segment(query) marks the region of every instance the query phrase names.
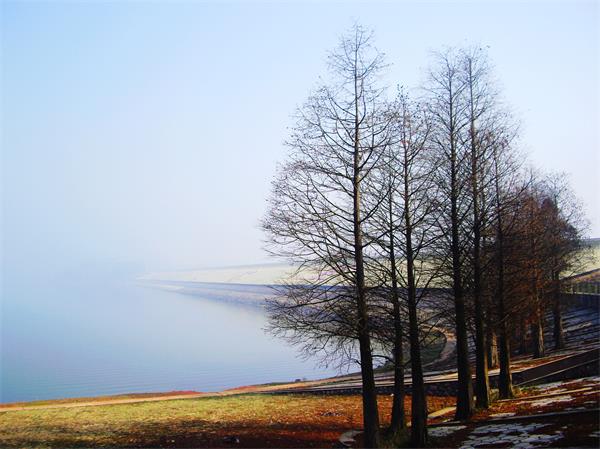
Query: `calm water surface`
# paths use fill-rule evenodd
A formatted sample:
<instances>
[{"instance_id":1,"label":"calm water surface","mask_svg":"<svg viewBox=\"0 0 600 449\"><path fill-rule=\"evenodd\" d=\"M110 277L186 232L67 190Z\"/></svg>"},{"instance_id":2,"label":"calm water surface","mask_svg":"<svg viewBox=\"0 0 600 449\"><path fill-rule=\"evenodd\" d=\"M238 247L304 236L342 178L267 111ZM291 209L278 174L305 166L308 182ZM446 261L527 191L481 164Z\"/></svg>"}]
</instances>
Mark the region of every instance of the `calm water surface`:
<instances>
[{"instance_id":1,"label":"calm water surface","mask_svg":"<svg viewBox=\"0 0 600 449\"><path fill-rule=\"evenodd\" d=\"M314 378L336 374L331 370L318 368L315 360L305 361L297 357L297 352L283 341L265 334L266 317L262 309L223 301L223 295L231 299L269 295L267 287L212 286L205 291L189 295L134 285L126 282L79 285L49 286L40 285L11 291L3 290L0 371L1 379L0 402L6 402L125 393L182 390L213 391L243 385L279 381L290 381L301 377Z\"/></svg>"}]
</instances>

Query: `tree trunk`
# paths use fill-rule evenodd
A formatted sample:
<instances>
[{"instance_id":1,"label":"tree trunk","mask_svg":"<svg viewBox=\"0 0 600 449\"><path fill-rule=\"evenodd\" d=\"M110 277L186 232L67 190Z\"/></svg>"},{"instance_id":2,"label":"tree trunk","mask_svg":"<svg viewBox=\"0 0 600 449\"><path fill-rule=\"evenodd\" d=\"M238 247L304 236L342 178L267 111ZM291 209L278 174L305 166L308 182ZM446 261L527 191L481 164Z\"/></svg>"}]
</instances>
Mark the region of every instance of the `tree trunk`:
<instances>
[{"instance_id":1,"label":"tree trunk","mask_svg":"<svg viewBox=\"0 0 600 449\"><path fill-rule=\"evenodd\" d=\"M389 233L389 249L392 289L393 312L394 326L394 391L390 429L391 434L395 434L406 427L404 399L405 401L404 372L403 345L403 332L401 320L400 303L398 292L397 269L396 265L395 248L393 225L393 214L391 192L389 192L389 222L390 226Z\"/></svg>"},{"instance_id":2,"label":"tree trunk","mask_svg":"<svg viewBox=\"0 0 600 449\"><path fill-rule=\"evenodd\" d=\"M498 315L499 319L498 328L498 350L500 370L498 381L499 395L501 399L508 399L514 396L512 381L512 376L510 363L511 359L510 340L507 329L507 325L506 321L508 317L505 309L504 294L504 270L502 244L503 243L500 239L499 244L500 248L498 252L498 283L496 295L498 307ZM521 334L521 342L525 339ZM498 232L501 236L501 231Z\"/></svg>"},{"instance_id":3,"label":"tree trunk","mask_svg":"<svg viewBox=\"0 0 600 449\"><path fill-rule=\"evenodd\" d=\"M454 288L455 300L456 327L457 341L457 357L458 387L456 417L457 420L464 420L469 419L473 412L473 389L468 356L468 341L465 310L463 294L460 288Z\"/></svg>"},{"instance_id":4,"label":"tree trunk","mask_svg":"<svg viewBox=\"0 0 600 449\"><path fill-rule=\"evenodd\" d=\"M415 289L409 287L408 296L409 322L411 363L412 394L411 407L411 445L414 447L425 447L428 441L427 426L427 401L424 384L424 380L419 339L419 334L417 312L415 293Z\"/></svg>"},{"instance_id":5,"label":"tree trunk","mask_svg":"<svg viewBox=\"0 0 600 449\"><path fill-rule=\"evenodd\" d=\"M360 147L359 90L357 74L355 70L354 83L355 105L353 179L353 220L354 242L354 254L356 270L356 291L358 315L358 330L362 384L364 435L364 444L366 448L377 448L379 444L379 418L377 402L377 395L374 376L369 322L367 308L361 225L361 196Z\"/></svg>"},{"instance_id":6,"label":"tree trunk","mask_svg":"<svg viewBox=\"0 0 600 449\"><path fill-rule=\"evenodd\" d=\"M453 291L454 296L456 327L457 351L458 389L456 412L456 419L463 420L470 418L473 412L473 389L468 356L468 341L464 295L462 284L461 261L459 234L458 199L458 188L455 132L452 128L450 132L451 140L451 176L450 191L451 213L451 240ZM451 104L450 122L453 123L453 113ZM452 91L449 96L452 97Z\"/></svg>"},{"instance_id":7,"label":"tree trunk","mask_svg":"<svg viewBox=\"0 0 600 449\"><path fill-rule=\"evenodd\" d=\"M510 363L511 359L510 340L507 328L507 314L505 309L504 294L504 273L502 232L499 228L498 235L499 233L498 268L498 283L496 295L498 307L498 315L499 319L498 328L498 350L500 370L498 379L499 397L503 399L513 398L514 394L512 382L512 376ZM521 334L521 342L525 339Z\"/></svg>"},{"instance_id":8,"label":"tree trunk","mask_svg":"<svg viewBox=\"0 0 600 449\"><path fill-rule=\"evenodd\" d=\"M500 371L498 381L499 395L500 399L505 399L512 398L514 395L512 383L512 376L510 364L510 344L506 329L506 324L503 319L499 326L498 343L498 347Z\"/></svg>"},{"instance_id":9,"label":"tree trunk","mask_svg":"<svg viewBox=\"0 0 600 449\"><path fill-rule=\"evenodd\" d=\"M486 297L486 312L485 316L486 322L486 347L487 355L488 369L498 368L498 353L497 330L497 324L494 320L494 311L491 298ZM497 285L495 289L499 289Z\"/></svg>"},{"instance_id":10,"label":"tree trunk","mask_svg":"<svg viewBox=\"0 0 600 449\"><path fill-rule=\"evenodd\" d=\"M366 448L374 448L378 447L379 441L379 419L377 403L377 398L373 367L366 299L365 293L364 272L362 256L362 249L360 245L361 240L360 231L355 233L357 243L356 248L356 262L358 323L358 336L360 352L360 358L362 385L364 433L365 437L364 443Z\"/></svg>"},{"instance_id":11,"label":"tree trunk","mask_svg":"<svg viewBox=\"0 0 600 449\"><path fill-rule=\"evenodd\" d=\"M457 398L456 419L463 420L470 418L473 412L473 391L470 367L468 357L468 341L465 306L460 265L460 256L458 223L457 200L455 191L451 198L452 215L452 250L453 272L453 288L455 308L457 351L458 391ZM457 175L453 172L453 179Z\"/></svg>"},{"instance_id":12,"label":"tree trunk","mask_svg":"<svg viewBox=\"0 0 600 449\"><path fill-rule=\"evenodd\" d=\"M497 336L495 332L489 324L486 328L487 328L486 344L487 346L487 353L488 369L493 369L498 367L498 349Z\"/></svg>"},{"instance_id":13,"label":"tree trunk","mask_svg":"<svg viewBox=\"0 0 600 449\"><path fill-rule=\"evenodd\" d=\"M526 339L527 332L526 329L526 323L523 317L521 316L519 320L518 334L519 348L519 354L522 355L527 353L528 351L528 347Z\"/></svg>"},{"instance_id":14,"label":"tree trunk","mask_svg":"<svg viewBox=\"0 0 600 449\"><path fill-rule=\"evenodd\" d=\"M479 205L480 194L479 183L479 160L477 152L477 141L475 123L472 70L470 58L468 63L470 104L470 123L471 171L470 176L473 213L473 294L475 314L475 345L476 367L476 406L482 408L489 408L489 386L485 323L481 282L482 278L481 261L481 238L482 216Z\"/></svg>"},{"instance_id":15,"label":"tree trunk","mask_svg":"<svg viewBox=\"0 0 600 449\"><path fill-rule=\"evenodd\" d=\"M412 394L411 405L411 446L416 447L425 447L428 441L427 428L427 400L425 392L423 372L420 347L419 328L416 300L416 282L414 272L414 256L412 242L412 236L413 232L409 207L410 199L408 171L408 156L405 151L404 156L404 191L405 205L404 212L406 247L407 281L407 298L409 318L409 328L411 363Z\"/></svg>"},{"instance_id":16,"label":"tree trunk","mask_svg":"<svg viewBox=\"0 0 600 449\"><path fill-rule=\"evenodd\" d=\"M394 307L394 325L395 329L394 360L394 392L390 430L392 434L404 429L406 425L404 401L405 399L404 372L403 348L402 347L403 333L401 324L397 323L400 312L399 301L396 297Z\"/></svg>"},{"instance_id":17,"label":"tree trunk","mask_svg":"<svg viewBox=\"0 0 600 449\"><path fill-rule=\"evenodd\" d=\"M540 358L545 356L544 340L543 335L543 317L538 297L535 302L538 303L536 307L536 312L535 317L531 325L531 329L533 344L533 358Z\"/></svg>"},{"instance_id":18,"label":"tree trunk","mask_svg":"<svg viewBox=\"0 0 600 449\"><path fill-rule=\"evenodd\" d=\"M484 316L482 300L480 254L480 239L478 226L475 226L475 233L474 264L474 288L475 318L475 345L476 367L476 406L482 408L489 408L489 386L487 352L485 337L485 333Z\"/></svg>"},{"instance_id":19,"label":"tree trunk","mask_svg":"<svg viewBox=\"0 0 600 449\"><path fill-rule=\"evenodd\" d=\"M505 305L505 295L504 250L505 246L503 224L503 218L501 204L501 198L500 181L498 167L498 157L496 148L494 148L494 178L496 202L496 242L497 246L496 257L497 278L496 295L496 301L498 313L498 339L497 339L500 370L498 381L499 395L501 399L508 399L514 396L510 363L511 358L510 339L507 328L507 313Z\"/></svg>"},{"instance_id":20,"label":"tree trunk","mask_svg":"<svg viewBox=\"0 0 600 449\"><path fill-rule=\"evenodd\" d=\"M560 284L559 273L555 271L552 275L553 279L553 292L552 290L553 298L553 327L554 349L557 350L563 349L565 346L564 334L562 318L562 313L560 299Z\"/></svg>"}]
</instances>

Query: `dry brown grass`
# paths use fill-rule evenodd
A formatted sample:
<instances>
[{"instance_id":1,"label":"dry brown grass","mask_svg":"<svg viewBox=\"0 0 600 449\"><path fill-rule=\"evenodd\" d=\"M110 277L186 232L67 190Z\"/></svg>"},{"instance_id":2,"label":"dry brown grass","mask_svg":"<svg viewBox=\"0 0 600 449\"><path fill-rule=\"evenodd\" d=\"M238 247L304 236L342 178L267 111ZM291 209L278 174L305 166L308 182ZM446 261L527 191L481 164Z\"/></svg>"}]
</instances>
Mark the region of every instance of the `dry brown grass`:
<instances>
[{"instance_id":1,"label":"dry brown grass","mask_svg":"<svg viewBox=\"0 0 600 449\"><path fill-rule=\"evenodd\" d=\"M211 398L205 398L73 408L9 411L0 414L0 446L7 447L226 447L330 447L345 430L362 428L362 405L360 396L272 395L253 394ZM389 423L392 397L379 396L382 424ZM453 398L430 398L430 409L436 409L453 404ZM230 435L239 438L240 444L229 444L223 440ZM410 410L410 398L407 398L407 410Z\"/></svg>"}]
</instances>

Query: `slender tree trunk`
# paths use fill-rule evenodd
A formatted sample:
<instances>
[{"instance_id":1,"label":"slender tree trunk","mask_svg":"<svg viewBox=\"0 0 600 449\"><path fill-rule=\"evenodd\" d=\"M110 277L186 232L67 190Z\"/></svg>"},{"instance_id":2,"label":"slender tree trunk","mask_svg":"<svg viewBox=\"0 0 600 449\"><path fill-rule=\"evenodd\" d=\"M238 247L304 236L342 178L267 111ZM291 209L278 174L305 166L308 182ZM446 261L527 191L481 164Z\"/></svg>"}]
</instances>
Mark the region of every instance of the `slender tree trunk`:
<instances>
[{"instance_id":1,"label":"slender tree trunk","mask_svg":"<svg viewBox=\"0 0 600 449\"><path fill-rule=\"evenodd\" d=\"M458 387L456 419L463 420L470 418L473 412L473 391L471 375L471 371L468 358L468 340L464 299L462 288L459 276L455 274L455 285L453 289L455 298L456 331L457 337L457 357Z\"/></svg>"},{"instance_id":2,"label":"slender tree trunk","mask_svg":"<svg viewBox=\"0 0 600 449\"><path fill-rule=\"evenodd\" d=\"M498 284L496 294L499 320L498 327L498 350L500 370L498 379L499 397L503 399L513 398L514 394L512 383L510 339L507 329L507 317L504 298L504 272L503 249L503 240L501 226L501 222L499 219L498 242L499 247L498 252Z\"/></svg>"},{"instance_id":3,"label":"slender tree trunk","mask_svg":"<svg viewBox=\"0 0 600 449\"><path fill-rule=\"evenodd\" d=\"M511 359L510 338L507 328L507 313L505 305L505 292L504 251L505 247L501 201L500 181L498 167L498 157L496 148L494 148L494 177L496 204L496 242L497 246L496 255L497 281L496 294L495 298L498 312L498 353L500 369L498 381L499 396L502 400L514 397L512 381L512 376L510 363Z\"/></svg>"},{"instance_id":4,"label":"slender tree trunk","mask_svg":"<svg viewBox=\"0 0 600 449\"><path fill-rule=\"evenodd\" d=\"M532 340L532 352L534 358L540 358L544 356L543 325L543 320L540 297L540 290L538 281L540 277L538 266L538 262L535 241L535 237L532 233L530 237L531 245L531 254L534 266L533 267L533 303L534 307L533 320L530 325Z\"/></svg>"},{"instance_id":5,"label":"slender tree trunk","mask_svg":"<svg viewBox=\"0 0 600 449\"><path fill-rule=\"evenodd\" d=\"M484 297L486 310L485 314L486 332L486 340L487 362L488 370L498 368L499 366L498 355L497 324L494 318L495 311L494 310L494 306L492 298L493 294L491 296L489 292ZM484 247L489 248L491 242L487 241L484 241ZM486 282L491 282L491 276L486 277Z\"/></svg>"},{"instance_id":6,"label":"slender tree trunk","mask_svg":"<svg viewBox=\"0 0 600 449\"><path fill-rule=\"evenodd\" d=\"M460 253L458 209L458 189L456 151L454 140L452 141L451 168L451 234L452 241L451 245L453 273L453 288L455 308L457 351L458 391L457 398L456 419L463 420L470 418L473 412L473 391L470 367L468 357L468 340L466 320L465 303L462 281Z\"/></svg>"},{"instance_id":7,"label":"slender tree trunk","mask_svg":"<svg viewBox=\"0 0 600 449\"><path fill-rule=\"evenodd\" d=\"M535 314L533 322L531 324L531 331L533 343L533 358L540 358L545 356L545 351L543 333L543 313L541 307L539 298L536 293L535 302Z\"/></svg>"},{"instance_id":8,"label":"slender tree trunk","mask_svg":"<svg viewBox=\"0 0 600 449\"><path fill-rule=\"evenodd\" d=\"M408 298L409 318L410 346L411 360L412 397L411 402L411 443L413 447L425 447L428 441L427 426L427 418L428 414L423 371L419 341L419 333L415 292L414 288L411 293L409 286Z\"/></svg>"},{"instance_id":9,"label":"slender tree trunk","mask_svg":"<svg viewBox=\"0 0 600 449\"><path fill-rule=\"evenodd\" d=\"M562 317L562 313L560 299L560 274L555 271L552 273L553 281L552 297L553 307L553 326L554 348L556 350L564 349L565 345Z\"/></svg>"},{"instance_id":10,"label":"slender tree trunk","mask_svg":"<svg viewBox=\"0 0 600 449\"><path fill-rule=\"evenodd\" d=\"M518 334L519 348L519 354L523 355L527 353L528 351L528 347L526 339L527 332L526 329L527 328L526 324L525 319L521 316L519 320Z\"/></svg>"},{"instance_id":11,"label":"slender tree trunk","mask_svg":"<svg viewBox=\"0 0 600 449\"><path fill-rule=\"evenodd\" d=\"M419 329L416 300L416 282L414 272L414 256L412 242L412 225L409 207L410 199L408 171L408 156L405 151L404 156L404 192L405 204L404 213L406 248L407 280L407 298L409 318L409 328L411 363L412 394L411 405L411 446L416 447L425 447L428 441L427 428L427 418L428 414L420 346Z\"/></svg>"},{"instance_id":12,"label":"slender tree trunk","mask_svg":"<svg viewBox=\"0 0 600 449\"><path fill-rule=\"evenodd\" d=\"M499 396L502 399L512 398L514 395L512 383L512 376L510 364L510 344L506 329L506 324L503 319L499 326L500 330L498 336L498 347L499 363L500 369L498 382Z\"/></svg>"},{"instance_id":13,"label":"slender tree trunk","mask_svg":"<svg viewBox=\"0 0 600 449\"><path fill-rule=\"evenodd\" d=\"M487 353L488 369L493 369L498 367L498 349L497 334L489 323L486 327L487 333L486 337ZM490 317L489 313L487 316Z\"/></svg>"},{"instance_id":14,"label":"slender tree trunk","mask_svg":"<svg viewBox=\"0 0 600 449\"><path fill-rule=\"evenodd\" d=\"M536 229L529 229L529 237L530 251L529 255L531 260L530 262L532 277L532 290L533 308L532 321L530 324L530 328L532 340L532 353L534 358L539 358L544 356L543 325L543 316L541 308L540 293L541 290L540 285L541 272L540 265L540 255L538 254L536 240L541 237L536 234ZM536 221L533 208L530 206L530 227L533 228Z\"/></svg>"},{"instance_id":15,"label":"slender tree trunk","mask_svg":"<svg viewBox=\"0 0 600 449\"><path fill-rule=\"evenodd\" d=\"M477 150L473 92L473 85L471 61L469 59L468 66L470 104L470 126L471 170L470 176L473 213L473 295L475 314L474 318L475 324L476 388L476 407L489 408L489 384L485 332L484 313L481 282L482 278L481 263L481 236L482 218L479 203L480 192L479 185L479 161Z\"/></svg>"},{"instance_id":16,"label":"slender tree trunk","mask_svg":"<svg viewBox=\"0 0 600 449\"><path fill-rule=\"evenodd\" d=\"M359 342L362 386L364 431L365 437L364 443L366 448L374 448L378 447L379 439L379 420L376 389L374 375L369 324L365 291L364 270L364 265L362 253L362 238L359 225L355 229L355 246L358 322L358 338ZM360 209L357 204L358 196L355 200L355 225L359 224Z\"/></svg>"},{"instance_id":17,"label":"slender tree trunk","mask_svg":"<svg viewBox=\"0 0 600 449\"><path fill-rule=\"evenodd\" d=\"M406 425L404 399L405 401L404 370L403 345L403 333L400 308L400 302L398 292L397 269L396 264L394 234L393 225L392 204L391 191L389 197L389 221L390 227L389 232L390 236L389 241L389 252L391 275L394 328L394 391L390 429L392 434L404 429Z\"/></svg>"},{"instance_id":18,"label":"slender tree trunk","mask_svg":"<svg viewBox=\"0 0 600 449\"><path fill-rule=\"evenodd\" d=\"M479 245L479 233L476 228L475 234L474 279L475 326L476 378L476 405L481 408L489 408L489 389L488 366L485 336L485 332L484 317L481 293L481 275Z\"/></svg>"},{"instance_id":19,"label":"slender tree trunk","mask_svg":"<svg viewBox=\"0 0 600 449\"><path fill-rule=\"evenodd\" d=\"M497 252L497 274L498 276L496 294L496 301L498 309L498 316L499 320L498 327L498 351L500 369L498 383L499 393L500 399L506 399L514 397L512 382L510 339L507 328L507 313L505 305L505 296L504 251L504 233L502 227L502 217L498 198L497 200L497 243L498 247ZM498 176L496 173L496 196L499 197ZM523 340L523 335L520 339Z\"/></svg>"},{"instance_id":20,"label":"slender tree trunk","mask_svg":"<svg viewBox=\"0 0 600 449\"><path fill-rule=\"evenodd\" d=\"M353 215L354 245L356 272L356 294L358 314L358 334L362 383L364 434L364 443L366 448L376 448L379 444L379 418L377 402L377 395L374 376L372 353L370 338L370 329L367 308L361 225L361 194L360 185L361 181L360 162L360 142L359 95L358 77L355 69L354 79L355 109L355 123L353 173Z\"/></svg>"},{"instance_id":21,"label":"slender tree trunk","mask_svg":"<svg viewBox=\"0 0 600 449\"><path fill-rule=\"evenodd\" d=\"M485 336L485 329L481 282L481 232L479 223L478 210L477 191L474 191L473 206L475 218L474 234L473 263L473 298L475 305L475 367L476 379L475 390L477 398L477 407L488 408L490 401L490 389L488 375L487 356ZM475 186L477 181L472 181ZM476 178L475 173L472 177Z\"/></svg>"}]
</instances>

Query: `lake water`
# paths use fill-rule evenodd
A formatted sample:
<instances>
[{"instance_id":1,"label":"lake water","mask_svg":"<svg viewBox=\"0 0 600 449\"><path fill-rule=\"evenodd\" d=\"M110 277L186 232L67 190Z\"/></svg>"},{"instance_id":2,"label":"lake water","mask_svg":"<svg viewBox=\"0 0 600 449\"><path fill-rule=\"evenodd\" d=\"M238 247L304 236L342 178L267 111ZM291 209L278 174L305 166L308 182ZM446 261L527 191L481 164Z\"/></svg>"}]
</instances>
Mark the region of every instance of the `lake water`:
<instances>
[{"instance_id":1,"label":"lake water","mask_svg":"<svg viewBox=\"0 0 600 449\"><path fill-rule=\"evenodd\" d=\"M316 360L305 361L298 357L295 349L265 333L266 317L262 309L223 301L215 291L231 299L256 298L270 293L267 287L237 286L208 286L206 294L196 291L193 296L141 286L128 282L104 283L71 285L42 285L3 291L0 351L0 402L7 402L139 392L151 392L181 390L214 391L243 385L336 375L332 369L319 368Z\"/></svg>"}]
</instances>

